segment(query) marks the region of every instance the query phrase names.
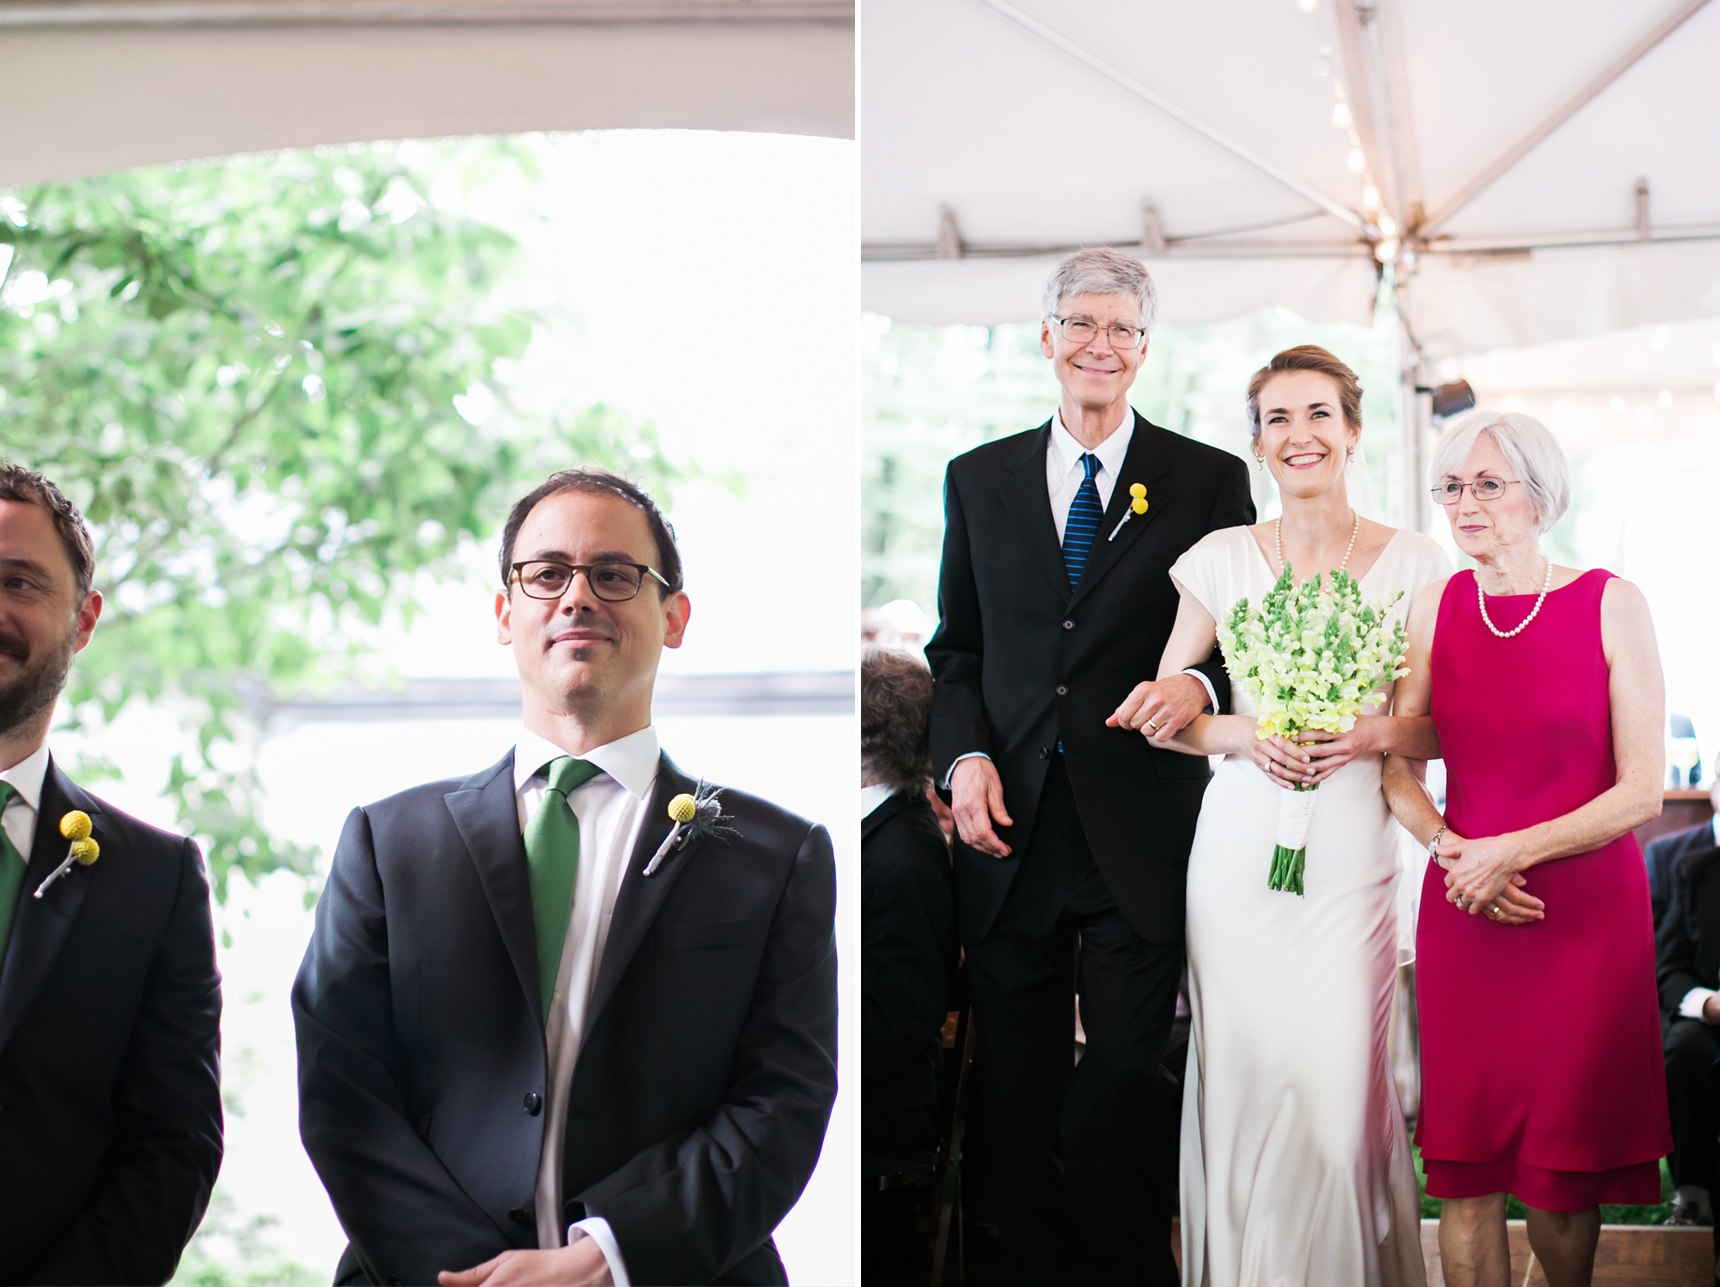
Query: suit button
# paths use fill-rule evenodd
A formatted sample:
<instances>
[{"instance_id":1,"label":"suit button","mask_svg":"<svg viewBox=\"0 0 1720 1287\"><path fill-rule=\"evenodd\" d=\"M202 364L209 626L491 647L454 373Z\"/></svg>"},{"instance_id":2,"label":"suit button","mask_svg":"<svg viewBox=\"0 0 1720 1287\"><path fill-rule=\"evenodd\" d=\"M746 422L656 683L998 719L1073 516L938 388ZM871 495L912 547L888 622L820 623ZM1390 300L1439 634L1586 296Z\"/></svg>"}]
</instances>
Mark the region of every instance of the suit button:
<instances>
[{"instance_id":1,"label":"suit button","mask_svg":"<svg viewBox=\"0 0 1720 1287\"><path fill-rule=\"evenodd\" d=\"M1048 760L1050 755L1050 749L1045 747L1038 748L1038 758L1041 760Z\"/></svg>"},{"instance_id":2,"label":"suit button","mask_svg":"<svg viewBox=\"0 0 1720 1287\"><path fill-rule=\"evenodd\" d=\"M525 1094L523 1101L523 1106L528 1115L537 1116L541 1110L542 1104L541 1096L537 1092L533 1091Z\"/></svg>"},{"instance_id":3,"label":"suit button","mask_svg":"<svg viewBox=\"0 0 1720 1287\"><path fill-rule=\"evenodd\" d=\"M1068 693L1068 688L1062 685L1058 685L1055 691L1058 696L1066 696Z\"/></svg>"},{"instance_id":4,"label":"suit button","mask_svg":"<svg viewBox=\"0 0 1720 1287\"><path fill-rule=\"evenodd\" d=\"M1071 620L1066 620L1062 623L1065 630L1070 630L1074 628L1074 622Z\"/></svg>"},{"instance_id":5,"label":"suit button","mask_svg":"<svg viewBox=\"0 0 1720 1287\"><path fill-rule=\"evenodd\" d=\"M508 1211L509 1219L517 1226L524 1228L532 1228L535 1224L534 1214L523 1207L517 1207Z\"/></svg>"}]
</instances>

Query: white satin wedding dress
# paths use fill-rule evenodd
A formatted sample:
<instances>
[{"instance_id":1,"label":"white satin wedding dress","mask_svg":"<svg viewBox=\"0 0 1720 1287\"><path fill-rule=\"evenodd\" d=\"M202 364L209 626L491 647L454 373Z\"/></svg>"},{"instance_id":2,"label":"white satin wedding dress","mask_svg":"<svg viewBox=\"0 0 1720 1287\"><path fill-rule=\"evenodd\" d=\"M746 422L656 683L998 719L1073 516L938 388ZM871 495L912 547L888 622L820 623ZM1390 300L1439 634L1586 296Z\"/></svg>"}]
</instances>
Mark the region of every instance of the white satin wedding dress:
<instances>
[{"instance_id":1,"label":"white satin wedding dress","mask_svg":"<svg viewBox=\"0 0 1720 1287\"><path fill-rule=\"evenodd\" d=\"M1195 1287L1424 1287L1417 1189L1408 1138L1386 1049L1397 963L1398 839L1380 788L1380 760L1352 761L1320 786L1308 837L1304 897L1267 888L1281 790L1248 757L1234 754L1223 760L1205 794L1189 866L1187 931L1192 1019L1181 1136L1181 1229L1184 1285ZM1214 531L1184 554L1171 571L1176 584L1221 621L1241 597L1258 604L1277 577L1246 527ZM1365 598L1405 592L1393 611L1402 617L1419 588L1451 571L1444 553L1426 536L1399 530L1360 581ZM1253 714L1248 695L1233 686L1232 711Z\"/></svg>"}]
</instances>

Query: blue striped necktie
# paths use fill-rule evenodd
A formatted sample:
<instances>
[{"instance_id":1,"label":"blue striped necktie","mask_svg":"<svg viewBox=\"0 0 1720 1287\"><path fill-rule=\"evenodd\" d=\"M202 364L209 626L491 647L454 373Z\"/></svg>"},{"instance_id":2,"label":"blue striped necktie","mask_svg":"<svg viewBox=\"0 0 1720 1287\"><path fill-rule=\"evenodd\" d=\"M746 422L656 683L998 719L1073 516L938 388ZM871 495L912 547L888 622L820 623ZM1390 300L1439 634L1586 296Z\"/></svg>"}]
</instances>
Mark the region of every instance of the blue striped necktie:
<instances>
[{"instance_id":1,"label":"blue striped necktie","mask_svg":"<svg viewBox=\"0 0 1720 1287\"><path fill-rule=\"evenodd\" d=\"M1063 552L1071 589L1077 587L1102 520L1103 511L1094 479L1099 463L1095 454L1088 452L1079 457L1086 473L1068 512L1063 543Z\"/></svg>"}]
</instances>

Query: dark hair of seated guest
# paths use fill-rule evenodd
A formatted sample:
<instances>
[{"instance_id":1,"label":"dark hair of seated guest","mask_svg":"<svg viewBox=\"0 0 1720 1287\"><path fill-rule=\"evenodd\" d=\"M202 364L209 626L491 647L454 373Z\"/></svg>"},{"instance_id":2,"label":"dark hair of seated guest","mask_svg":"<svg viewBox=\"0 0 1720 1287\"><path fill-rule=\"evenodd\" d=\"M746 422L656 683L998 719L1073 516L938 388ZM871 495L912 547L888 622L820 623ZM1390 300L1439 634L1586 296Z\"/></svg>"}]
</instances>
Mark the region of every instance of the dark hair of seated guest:
<instances>
[{"instance_id":1,"label":"dark hair of seated guest","mask_svg":"<svg viewBox=\"0 0 1720 1287\"><path fill-rule=\"evenodd\" d=\"M866 782L888 786L897 792L922 793L930 784L929 722L933 696L933 679L924 662L905 650L887 645L871 644L863 652L861 674L862 769Z\"/></svg>"}]
</instances>

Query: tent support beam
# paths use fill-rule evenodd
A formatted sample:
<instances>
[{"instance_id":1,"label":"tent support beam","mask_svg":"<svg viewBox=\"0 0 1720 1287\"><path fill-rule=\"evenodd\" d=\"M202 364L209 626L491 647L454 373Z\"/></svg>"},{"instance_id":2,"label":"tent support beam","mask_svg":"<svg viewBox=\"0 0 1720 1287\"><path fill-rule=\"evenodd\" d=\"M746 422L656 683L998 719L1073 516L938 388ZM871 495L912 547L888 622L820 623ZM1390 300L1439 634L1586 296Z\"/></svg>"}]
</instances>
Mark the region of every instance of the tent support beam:
<instances>
[{"instance_id":1,"label":"tent support beam","mask_svg":"<svg viewBox=\"0 0 1720 1287\"><path fill-rule=\"evenodd\" d=\"M1088 246L1107 246L1136 253L1145 258L1193 259L1296 258L1373 258L1371 248L1360 242L1209 242L1198 239L1166 238L1161 248L1138 241L1092 241L1053 245L961 243L961 259L1033 258L1063 255ZM1423 256L1512 256L1543 248L1577 248L1696 241L1720 241L1720 225L1656 226L1645 239L1637 228L1559 233L1533 233L1515 237L1442 239L1420 249ZM874 243L861 246L863 262L916 261L952 257L939 254L938 243Z\"/></svg>"},{"instance_id":2,"label":"tent support beam","mask_svg":"<svg viewBox=\"0 0 1720 1287\"><path fill-rule=\"evenodd\" d=\"M528 23L594 25L654 23L853 22L855 7L851 0L766 0L746 4L733 0L401 0L111 0L107 3L19 3L0 5L0 29L71 29L239 27L489 25Z\"/></svg>"},{"instance_id":3,"label":"tent support beam","mask_svg":"<svg viewBox=\"0 0 1720 1287\"><path fill-rule=\"evenodd\" d=\"M1016 8L1005 0L978 0L983 4L1022 27L1031 34L1245 162L1361 233L1367 225L1359 213L1331 198L1241 143L1225 134Z\"/></svg>"},{"instance_id":4,"label":"tent support beam","mask_svg":"<svg viewBox=\"0 0 1720 1287\"><path fill-rule=\"evenodd\" d=\"M1680 26L1707 4L1709 0L1684 0L1677 9L1605 70L1470 181L1433 213L1418 231L1423 238L1429 237L1578 111L1607 88Z\"/></svg>"}]
</instances>

